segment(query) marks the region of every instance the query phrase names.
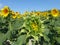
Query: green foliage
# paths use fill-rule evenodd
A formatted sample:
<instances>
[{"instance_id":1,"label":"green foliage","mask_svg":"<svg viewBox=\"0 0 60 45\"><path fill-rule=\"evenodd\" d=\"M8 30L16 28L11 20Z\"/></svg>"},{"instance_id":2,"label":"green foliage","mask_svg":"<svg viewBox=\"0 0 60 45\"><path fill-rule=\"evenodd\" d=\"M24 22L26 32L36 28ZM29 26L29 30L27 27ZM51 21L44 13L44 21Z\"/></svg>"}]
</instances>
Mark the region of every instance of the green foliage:
<instances>
[{"instance_id":1,"label":"green foliage","mask_svg":"<svg viewBox=\"0 0 60 45\"><path fill-rule=\"evenodd\" d=\"M20 19L16 18L17 19L13 19L10 17L5 17L7 18L0 17L0 45L8 45L8 44L12 45L28 45L29 43L29 39L33 39L35 41L31 42L34 44L32 45L39 45L37 44L44 45L60 45L60 17L56 17L56 18L51 16L51 15L46 16L49 18L47 18L43 16L27 15L26 17L21 17ZM38 30L34 30L34 28L30 25L32 25L32 23L36 24L35 27L34 25L35 29L36 27L37 24L37 29ZM8 40L10 41L7 41ZM6 43L7 43L7 44L6 44Z\"/></svg>"}]
</instances>

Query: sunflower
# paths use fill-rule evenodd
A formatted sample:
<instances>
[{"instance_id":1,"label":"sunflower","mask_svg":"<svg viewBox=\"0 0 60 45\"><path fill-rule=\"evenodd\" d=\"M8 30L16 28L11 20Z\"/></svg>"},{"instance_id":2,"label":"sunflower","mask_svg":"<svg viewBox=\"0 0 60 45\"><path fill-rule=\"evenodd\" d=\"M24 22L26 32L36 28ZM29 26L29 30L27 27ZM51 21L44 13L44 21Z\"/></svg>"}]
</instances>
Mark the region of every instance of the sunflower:
<instances>
[{"instance_id":1,"label":"sunflower","mask_svg":"<svg viewBox=\"0 0 60 45\"><path fill-rule=\"evenodd\" d=\"M35 15L35 12L33 11L29 13L31 14L29 15Z\"/></svg>"},{"instance_id":2,"label":"sunflower","mask_svg":"<svg viewBox=\"0 0 60 45\"><path fill-rule=\"evenodd\" d=\"M9 10L8 6L6 6L1 10L1 14L3 17L7 17L9 13Z\"/></svg>"},{"instance_id":3,"label":"sunflower","mask_svg":"<svg viewBox=\"0 0 60 45\"><path fill-rule=\"evenodd\" d=\"M24 12L25 15L29 15L29 12L27 11Z\"/></svg>"},{"instance_id":4,"label":"sunflower","mask_svg":"<svg viewBox=\"0 0 60 45\"><path fill-rule=\"evenodd\" d=\"M15 12L16 16L17 15L21 14L19 12Z\"/></svg>"},{"instance_id":5,"label":"sunflower","mask_svg":"<svg viewBox=\"0 0 60 45\"><path fill-rule=\"evenodd\" d=\"M42 13L40 12L36 12L35 15L38 16Z\"/></svg>"},{"instance_id":6,"label":"sunflower","mask_svg":"<svg viewBox=\"0 0 60 45\"><path fill-rule=\"evenodd\" d=\"M12 11L11 14L12 14L12 18L15 19L17 17L14 11Z\"/></svg>"},{"instance_id":7,"label":"sunflower","mask_svg":"<svg viewBox=\"0 0 60 45\"><path fill-rule=\"evenodd\" d=\"M11 10L10 12L11 14L11 16L14 20L16 17L16 16L15 12Z\"/></svg>"},{"instance_id":8,"label":"sunflower","mask_svg":"<svg viewBox=\"0 0 60 45\"><path fill-rule=\"evenodd\" d=\"M1 13L0 11L0 16L2 16Z\"/></svg>"},{"instance_id":9,"label":"sunflower","mask_svg":"<svg viewBox=\"0 0 60 45\"><path fill-rule=\"evenodd\" d=\"M43 12L43 16L47 16L48 12Z\"/></svg>"},{"instance_id":10,"label":"sunflower","mask_svg":"<svg viewBox=\"0 0 60 45\"><path fill-rule=\"evenodd\" d=\"M21 18L21 14L19 12L15 12L15 15L18 17L16 18Z\"/></svg>"},{"instance_id":11,"label":"sunflower","mask_svg":"<svg viewBox=\"0 0 60 45\"><path fill-rule=\"evenodd\" d=\"M17 17L18 19L22 17L21 15L17 15Z\"/></svg>"},{"instance_id":12,"label":"sunflower","mask_svg":"<svg viewBox=\"0 0 60 45\"><path fill-rule=\"evenodd\" d=\"M33 23L32 24L31 26L34 31L38 31L38 27L37 24Z\"/></svg>"},{"instance_id":13,"label":"sunflower","mask_svg":"<svg viewBox=\"0 0 60 45\"><path fill-rule=\"evenodd\" d=\"M57 17L59 13L59 11L58 10L54 8L54 9L51 10L51 13L53 17Z\"/></svg>"}]
</instances>

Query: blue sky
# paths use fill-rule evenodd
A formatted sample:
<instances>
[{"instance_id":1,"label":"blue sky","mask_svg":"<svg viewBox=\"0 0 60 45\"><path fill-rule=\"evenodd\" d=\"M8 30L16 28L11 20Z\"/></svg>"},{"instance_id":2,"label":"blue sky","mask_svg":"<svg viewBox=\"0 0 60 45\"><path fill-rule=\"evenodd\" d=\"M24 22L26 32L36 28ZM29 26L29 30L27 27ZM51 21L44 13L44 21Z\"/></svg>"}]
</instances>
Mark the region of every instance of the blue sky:
<instances>
[{"instance_id":1,"label":"blue sky","mask_svg":"<svg viewBox=\"0 0 60 45\"><path fill-rule=\"evenodd\" d=\"M27 11L34 11L32 10L40 11L49 10L53 8L55 8L60 9L60 0L0 0L0 9L4 7L5 6L9 6L10 8L11 9L15 11L18 11L22 13L22 12Z\"/></svg>"}]
</instances>

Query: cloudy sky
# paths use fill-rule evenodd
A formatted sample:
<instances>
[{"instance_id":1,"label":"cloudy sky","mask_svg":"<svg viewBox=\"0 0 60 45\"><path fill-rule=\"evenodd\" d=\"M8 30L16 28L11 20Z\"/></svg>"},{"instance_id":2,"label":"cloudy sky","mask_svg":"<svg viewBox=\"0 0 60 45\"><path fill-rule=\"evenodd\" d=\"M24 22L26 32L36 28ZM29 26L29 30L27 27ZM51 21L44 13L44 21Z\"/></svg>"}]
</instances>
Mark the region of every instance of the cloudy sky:
<instances>
[{"instance_id":1,"label":"cloudy sky","mask_svg":"<svg viewBox=\"0 0 60 45\"><path fill-rule=\"evenodd\" d=\"M60 0L0 0L0 9L4 7L5 6L9 6L12 10L21 12L21 13L25 11L33 11L31 10L41 11L48 10L54 8L60 9Z\"/></svg>"}]
</instances>

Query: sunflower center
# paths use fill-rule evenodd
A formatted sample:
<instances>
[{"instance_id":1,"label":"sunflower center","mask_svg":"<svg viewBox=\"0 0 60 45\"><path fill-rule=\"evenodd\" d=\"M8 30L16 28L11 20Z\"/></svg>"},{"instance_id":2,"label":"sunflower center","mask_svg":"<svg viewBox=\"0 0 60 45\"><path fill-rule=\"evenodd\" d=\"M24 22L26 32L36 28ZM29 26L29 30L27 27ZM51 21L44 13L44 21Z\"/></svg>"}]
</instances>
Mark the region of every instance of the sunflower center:
<instances>
[{"instance_id":1,"label":"sunflower center","mask_svg":"<svg viewBox=\"0 0 60 45\"><path fill-rule=\"evenodd\" d=\"M8 14L8 10L6 9L2 11L6 14L7 12Z\"/></svg>"},{"instance_id":2,"label":"sunflower center","mask_svg":"<svg viewBox=\"0 0 60 45\"><path fill-rule=\"evenodd\" d=\"M38 28L37 24L32 24L32 28L36 31L38 30Z\"/></svg>"},{"instance_id":3,"label":"sunflower center","mask_svg":"<svg viewBox=\"0 0 60 45\"><path fill-rule=\"evenodd\" d=\"M53 14L56 14L58 12L55 10L53 10Z\"/></svg>"}]
</instances>

